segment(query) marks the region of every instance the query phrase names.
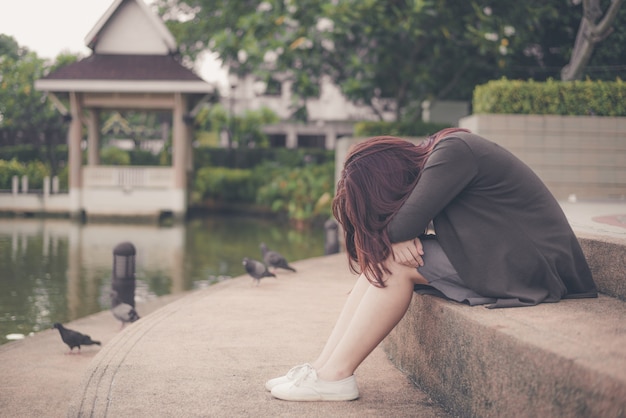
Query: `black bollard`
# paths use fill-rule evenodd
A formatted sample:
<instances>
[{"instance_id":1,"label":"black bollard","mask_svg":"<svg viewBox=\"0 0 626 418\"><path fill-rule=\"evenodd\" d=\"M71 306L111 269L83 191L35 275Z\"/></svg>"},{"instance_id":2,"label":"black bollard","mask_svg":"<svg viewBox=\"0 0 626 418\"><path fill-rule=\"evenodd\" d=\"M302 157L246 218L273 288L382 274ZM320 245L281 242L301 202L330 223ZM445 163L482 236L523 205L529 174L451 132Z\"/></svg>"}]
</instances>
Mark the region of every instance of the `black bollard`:
<instances>
[{"instance_id":1,"label":"black bollard","mask_svg":"<svg viewBox=\"0 0 626 418\"><path fill-rule=\"evenodd\" d=\"M126 303L135 308L135 259L136 251L134 245L129 242L122 242L115 247L113 251L112 289L117 299L117 304L122 303Z\"/></svg>"},{"instance_id":2,"label":"black bollard","mask_svg":"<svg viewBox=\"0 0 626 418\"><path fill-rule=\"evenodd\" d=\"M339 252L339 232L338 223L332 218L324 222L325 236L325 249L324 254L326 255L335 254Z\"/></svg>"}]
</instances>

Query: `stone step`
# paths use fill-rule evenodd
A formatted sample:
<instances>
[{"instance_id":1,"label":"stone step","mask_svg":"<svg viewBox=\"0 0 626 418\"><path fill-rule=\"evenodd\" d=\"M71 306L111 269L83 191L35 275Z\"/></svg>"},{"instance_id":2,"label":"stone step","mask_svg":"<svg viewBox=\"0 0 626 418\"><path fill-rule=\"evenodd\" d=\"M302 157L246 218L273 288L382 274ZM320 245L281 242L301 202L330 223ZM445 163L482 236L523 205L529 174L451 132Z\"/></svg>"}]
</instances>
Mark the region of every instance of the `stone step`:
<instances>
[{"instance_id":1,"label":"stone step","mask_svg":"<svg viewBox=\"0 0 626 418\"><path fill-rule=\"evenodd\" d=\"M602 294L596 299L565 300L554 304L543 304L533 307L498 309L491 310L484 307L471 307L434 297L415 294L407 314L383 343L384 348L393 363L422 389L452 413L462 417L626 417L626 304L624 300L626 281L626 242L604 237L578 236Z\"/></svg>"},{"instance_id":2,"label":"stone step","mask_svg":"<svg viewBox=\"0 0 626 418\"><path fill-rule=\"evenodd\" d=\"M585 254L597 285L600 292L619 299L626 302L626 243L622 238L605 235L593 234L585 233L587 234L578 233L578 239Z\"/></svg>"}]
</instances>

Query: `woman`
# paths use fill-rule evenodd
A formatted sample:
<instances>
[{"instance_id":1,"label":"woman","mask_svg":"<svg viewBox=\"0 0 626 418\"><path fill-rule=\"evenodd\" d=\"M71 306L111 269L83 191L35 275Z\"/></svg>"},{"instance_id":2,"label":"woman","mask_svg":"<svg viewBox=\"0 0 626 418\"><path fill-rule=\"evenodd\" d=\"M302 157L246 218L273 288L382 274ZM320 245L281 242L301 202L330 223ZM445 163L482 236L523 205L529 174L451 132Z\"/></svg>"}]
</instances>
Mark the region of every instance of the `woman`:
<instances>
[{"instance_id":1,"label":"woman","mask_svg":"<svg viewBox=\"0 0 626 418\"><path fill-rule=\"evenodd\" d=\"M486 304L491 308L535 305L544 302L556 302L563 298L597 297L596 287L580 246L557 201L531 169L513 155L496 144L462 129L451 128L439 132L418 146L394 137L372 138L354 147L346 160L333 204L333 213L343 228L351 270L361 273L320 356L314 362L294 367L284 376L268 381L265 386L276 398L295 401L318 400L352 400L359 396L354 371L379 343L385 338L406 312L415 288L471 305ZM435 234L423 235L432 220Z\"/></svg>"}]
</instances>

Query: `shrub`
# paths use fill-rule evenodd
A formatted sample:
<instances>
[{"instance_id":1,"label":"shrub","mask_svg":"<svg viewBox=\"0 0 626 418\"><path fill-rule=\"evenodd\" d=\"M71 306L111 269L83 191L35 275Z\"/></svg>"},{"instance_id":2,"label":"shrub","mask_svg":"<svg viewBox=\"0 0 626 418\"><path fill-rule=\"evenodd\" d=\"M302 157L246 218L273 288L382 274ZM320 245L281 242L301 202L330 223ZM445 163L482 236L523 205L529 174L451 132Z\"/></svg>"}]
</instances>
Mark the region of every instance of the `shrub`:
<instances>
[{"instance_id":1,"label":"shrub","mask_svg":"<svg viewBox=\"0 0 626 418\"><path fill-rule=\"evenodd\" d=\"M44 178L50 175L50 171L48 167L42 162L38 161L33 161L25 164L25 174L28 178L29 188L32 189L43 189Z\"/></svg>"},{"instance_id":2,"label":"shrub","mask_svg":"<svg viewBox=\"0 0 626 418\"><path fill-rule=\"evenodd\" d=\"M143 150L133 150L128 153L130 160L130 165L143 166L160 166L159 156L154 154L149 151Z\"/></svg>"},{"instance_id":3,"label":"shrub","mask_svg":"<svg viewBox=\"0 0 626 418\"><path fill-rule=\"evenodd\" d=\"M544 82L513 80L503 78L475 87L473 97L473 112L478 114L483 113L497 114L580 115L613 116L626 116L626 83L619 79L614 82L584 80L586 81L557 81L550 79Z\"/></svg>"},{"instance_id":4,"label":"shrub","mask_svg":"<svg viewBox=\"0 0 626 418\"><path fill-rule=\"evenodd\" d=\"M218 166L234 168L248 169L253 168L268 161L272 161L275 165L291 167L302 166L312 162L319 163L323 163L327 161L334 161L334 151L321 149L309 149L261 148L242 148L234 149L201 147L194 149L194 167Z\"/></svg>"},{"instance_id":5,"label":"shrub","mask_svg":"<svg viewBox=\"0 0 626 418\"><path fill-rule=\"evenodd\" d=\"M100 156L102 165L116 165L125 166L131 164L131 158L128 152L124 150L118 148L112 147L108 147L101 150Z\"/></svg>"},{"instance_id":6,"label":"shrub","mask_svg":"<svg viewBox=\"0 0 626 418\"><path fill-rule=\"evenodd\" d=\"M17 175L20 179L24 176L28 176L29 189L43 189L43 177L50 176L50 169L42 162L38 161L33 161L26 163L19 162L16 158L9 161L0 160L0 189L12 189L12 177Z\"/></svg>"},{"instance_id":7,"label":"shrub","mask_svg":"<svg viewBox=\"0 0 626 418\"><path fill-rule=\"evenodd\" d=\"M301 221L313 221L317 218L327 219L331 214L331 203L334 192L334 161L319 165L312 165L284 170L275 173L276 175L267 183L259 188L257 196L257 202L271 207L272 211L286 214L290 220Z\"/></svg>"},{"instance_id":8,"label":"shrub","mask_svg":"<svg viewBox=\"0 0 626 418\"><path fill-rule=\"evenodd\" d=\"M0 189L12 189L12 180L13 176L17 176L21 177L25 174L25 170L24 165L15 159L8 160L0 160Z\"/></svg>"},{"instance_id":9,"label":"shrub","mask_svg":"<svg viewBox=\"0 0 626 418\"><path fill-rule=\"evenodd\" d=\"M254 202L256 190L251 170L233 169L221 167L204 167L197 171L193 188L192 201L199 202L206 199L212 199L218 201L236 203Z\"/></svg>"}]
</instances>

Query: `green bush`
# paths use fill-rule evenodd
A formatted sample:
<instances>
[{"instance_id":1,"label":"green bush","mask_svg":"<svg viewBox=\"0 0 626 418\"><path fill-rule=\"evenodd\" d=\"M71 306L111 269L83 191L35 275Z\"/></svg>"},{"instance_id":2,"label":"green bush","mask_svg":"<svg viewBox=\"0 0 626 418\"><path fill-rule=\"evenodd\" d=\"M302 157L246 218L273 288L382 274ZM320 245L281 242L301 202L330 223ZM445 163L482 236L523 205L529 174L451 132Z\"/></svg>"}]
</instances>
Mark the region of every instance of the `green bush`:
<instances>
[{"instance_id":1,"label":"green bush","mask_svg":"<svg viewBox=\"0 0 626 418\"><path fill-rule=\"evenodd\" d=\"M404 121L398 122L370 121L360 122L355 125L354 131L356 137L367 137L388 135L402 137L422 137L430 135L442 129L450 127L453 125L447 124L419 121L417 121Z\"/></svg>"},{"instance_id":2,"label":"green bush","mask_svg":"<svg viewBox=\"0 0 626 418\"><path fill-rule=\"evenodd\" d=\"M142 150L133 150L128 153L130 158L130 165L141 166L160 166L159 156L152 153L148 151Z\"/></svg>"},{"instance_id":3,"label":"green bush","mask_svg":"<svg viewBox=\"0 0 626 418\"><path fill-rule=\"evenodd\" d=\"M323 163L329 161L334 161L334 151L321 149L310 149L262 148L242 148L234 149L201 147L194 149L194 166L199 168L209 166L216 166L245 169L251 169L267 161L271 161L278 166L296 167L305 165L312 162L317 163Z\"/></svg>"},{"instance_id":4,"label":"green bush","mask_svg":"<svg viewBox=\"0 0 626 418\"><path fill-rule=\"evenodd\" d=\"M334 192L334 162L329 162L319 165L311 165L289 169L284 169L279 172L274 172L275 176L258 190L257 199L258 203L269 206L273 212L286 214L290 220L301 221L313 221L317 218L327 219L331 214L331 203Z\"/></svg>"},{"instance_id":5,"label":"green bush","mask_svg":"<svg viewBox=\"0 0 626 418\"><path fill-rule=\"evenodd\" d=\"M9 160L15 159L19 161L30 161L40 159L43 157L40 155L41 147L38 147L30 145L13 145L11 146L6 146L0 147L0 159L8 161Z\"/></svg>"},{"instance_id":6,"label":"green bush","mask_svg":"<svg viewBox=\"0 0 626 418\"><path fill-rule=\"evenodd\" d=\"M131 158L128 152L124 150L117 148L112 147L108 147L101 150L100 154L101 164L104 165L111 165L126 166L131 164Z\"/></svg>"},{"instance_id":7,"label":"green bush","mask_svg":"<svg viewBox=\"0 0 626 418\"><path fill-rule=\"evenodd\" d=\"M626 84L620 78L613 82L588 80L582 81L557 81L550 79L544 82L513 80L503 78L475 87L473 97L473 112L477 114L507 114L570 115L621 116L626 116Z\"/></svg>"},{"instance_id":8,"label":"green bush","mask_svg":"<svg viewBox=\"0 0 626 418\"><path fill-rule=\"evenodd\" d=\"M25 164L25 175L28 176L29 189L43 189L44 178L50 175L50 171L48 167L42 162L38 161L33 161Z\"/></svg>"},{"instance_id":9,"label":"green bush","mask_svg":"<svg viewBox=\"0 0 626 418\"><path fill-rule=\"evenodd\" d=\"M69 166L65 166L58 172L59 186L60 190L65 190L66 192L69 188Z\"/></svg>"},{"instance_id":10,"label":"green bush","mask_svg":"<svg viewBox=\"0 0 626 418\"><path fill-rule=\"evenodd\" d=\"M0 160L0 189L12 189L12 177L17 175L20 179L24 176L28 176L29 189L43 189L43 177L50 176L50 169L42 162L38 161L33 161L26 163L19 162L17 159L11 159L10 161Z\"/></svg>"},{"instance_id":11,"label":"green bush","mask_svg":"<svg viewBox=\"0 0 626 418\"><path fill-rule=\"evenodd\" d=\"M25 169L23 164L16 159L12 159L8 161L6 160L0 160L0 189L12 189L12 180L13 176L17 176L21 178L25 173Z\"/></svg>"},{"instance_id":12,"label":"green bush","mask_svg":"<svg viewBox=\"0 0 626 418\"><path fill-rule=\"evenodd\" d=\"M256 190L252 170L232 169L221 167L204 167L197 171L195 178L192 197L192 201L196 202L200 202L206 199L210 199L222 202L238 203L255 202Z\"/></svg>"},{"instance_id":13,"label":"green bush","mask_svg":"<svg viewBox=\"0 0 626 418\"><path fill-rule=\"evenodd\" d=\"M52 148L52 154L54 155L49 156L46 147L31 145L16 145L14 146L4 146L0 147L0 160L9 161L13 159L25 163L32 161L48 161L48 158L52 158L55 162L65 162L68 157L68 149L67 145L58 145Z\"/></svg>"}]
</instances>

